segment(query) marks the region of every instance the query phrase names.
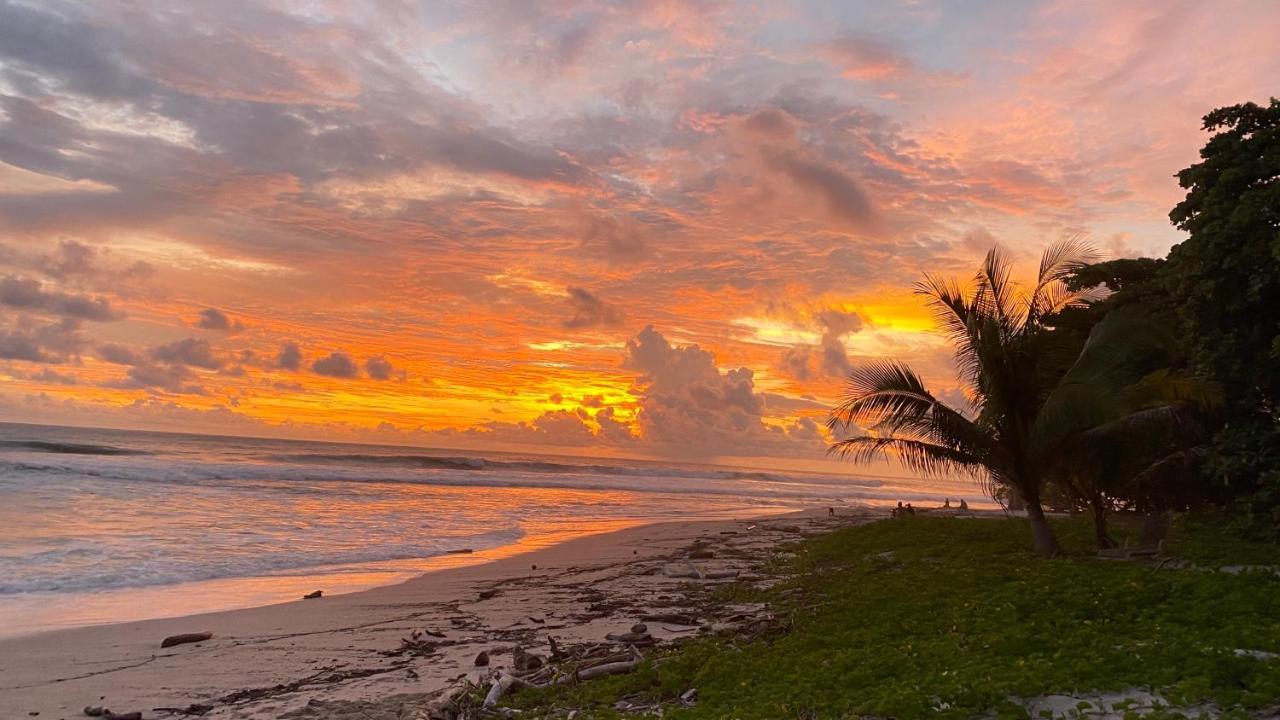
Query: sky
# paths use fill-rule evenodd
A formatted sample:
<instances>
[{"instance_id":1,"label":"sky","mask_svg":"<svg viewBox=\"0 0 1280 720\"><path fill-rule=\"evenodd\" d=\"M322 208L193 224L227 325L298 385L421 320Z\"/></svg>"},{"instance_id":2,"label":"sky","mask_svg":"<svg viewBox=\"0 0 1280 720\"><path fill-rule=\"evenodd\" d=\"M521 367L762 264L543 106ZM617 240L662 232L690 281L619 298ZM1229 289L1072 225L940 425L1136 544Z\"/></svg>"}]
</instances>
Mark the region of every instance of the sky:
<instances>
[{"instance_id":1,"label":"sky","mask_svg":"<svg viewBox=\"0 0 1280 720\"><path fill-rule=\"evenodd\" d=\"M762 462L821 457L829 438L822 424L850 366L890 356L911 362L943 397L960 398L948 352L911 285L926 271L967 277L988 248L999 242L1028 270L1043 246L1082 234L1110 257L1162 255L1181 238L1166 216L1181 195L1173 174L1196 160L1206 111L1278 92L1280 4L1265 0L747 2L691 0L433 2L334 0L188 2L0 0L0 420L566 453L695 458L754 456Z\"/></svg>"}]
</instances>

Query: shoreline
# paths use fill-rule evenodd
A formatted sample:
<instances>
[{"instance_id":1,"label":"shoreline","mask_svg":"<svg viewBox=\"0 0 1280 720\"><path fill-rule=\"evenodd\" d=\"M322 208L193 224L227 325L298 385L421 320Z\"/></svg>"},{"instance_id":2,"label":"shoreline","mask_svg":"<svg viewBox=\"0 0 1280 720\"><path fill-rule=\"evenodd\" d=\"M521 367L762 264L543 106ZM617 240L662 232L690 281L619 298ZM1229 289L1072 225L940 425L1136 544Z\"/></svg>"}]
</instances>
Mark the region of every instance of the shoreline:
<instances>
[{"instance_id":1,"label":"shoreline","mask_svg":"<svg viewBox=\"0 0 1280 720\"><path fill-rule=\"evenodd\" d=\"M111 588L90 592L46 593L0 598L0 616L11 626L37 626L13 632L7 627L0 627L0 642L62 631L244 610L291 602L319 588L327 596L347 595L411 582L424 575L483 564L538 551L573 540L667 522L705 522L732 519L783 516L804 510L774 508L754 513L746 509L729 512L687 516L666 522L645 517L601 518L583 521L588 527L572 532L561 531L534 533L503 545L477 548L462 547L430 556L377 562L368 566L328 565L271 575L216 578L153 586ZM157 614L141 614L134 608L139 604L158 603L169 609ZM207 601L208 596L222 597L221 601ZM54 623L44 617L59 617Z\"/></svg>"},{"instance_id":2,"label":"shoreline","mask_svg":"<svg viewBox=\"0 0 1280 720\"><path fill-rule=\"evenodd\" d=\"M673 589L691 582L666 579L662 568L697 545L724 547L724 557L699 562L745 575L777 545L809 529L815 532L885 516L883 510L843 507L838 518L826 518L826 508L744 518L648 523L572 539L467 565L430 571L397 584L319 598L241 609L112 624L59 629L0 640L0 708L7 712L64 718L79 716L85 706L104 705L117 713L142 711L144 718L173 716L152 708L209 707L206 718L272 719L312 701L364 700L402 693L426 696L443 690L458 675L467 673L478 650L510 652L513 639L534 652L544 651L549 633L562 642L599 641L608 633L626 632L646 602L674 603ZM443 638L429 655L404 657L396 652L402 638L423 627ZM191 632L213 632L209 641L160 650L163 637ZM696 628L656 629L655 638L682 636ZM666 592L661 600L648 591ZM710 587L713 580L691 584Z\"/></svg>"},{"instance_id":3,"label":"shoreline","mask_svg":"<svg viewBox=\"0 0 1280 720\"><path fill-rule=\"evenodd\" d=\"M37 593L26 599L21 597L0 599L0 610L8 600L21 609L23 605L40 608L42 612L18 611L5 619L20 626L29 618L59 614L85 618L108 609L157 601L173 610L157 615L119 617L129 609L111 619L90 619L66 621L11 633L8 628L0 628L0 644L8 640L103 626L171 619L254 609L292 602L309 592L320 588L328 596L353 594L407 583L429 574L493 562L518 555L530 553L579 538L609 533L654 523L643 519L596 520L592 529L576 533L550 533L524 537L506 544L485 548L450 551L425 557L380 562L365 569L354 570L348 565L327 565L274 575L216 578L154 586L112 588L73 594ZM229 599L215 604L192 596L218 595Z\"/></svg>"}]
</instances>

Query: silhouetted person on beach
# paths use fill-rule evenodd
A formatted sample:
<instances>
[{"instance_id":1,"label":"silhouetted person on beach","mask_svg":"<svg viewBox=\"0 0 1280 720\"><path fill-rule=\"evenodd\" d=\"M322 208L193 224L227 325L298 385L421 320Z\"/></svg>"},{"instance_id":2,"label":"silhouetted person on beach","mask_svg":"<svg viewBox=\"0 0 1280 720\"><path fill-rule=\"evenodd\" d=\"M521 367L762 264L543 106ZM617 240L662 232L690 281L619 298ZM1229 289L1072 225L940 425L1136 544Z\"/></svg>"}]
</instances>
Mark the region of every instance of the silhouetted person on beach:
<instances>
[{"instance_id":1,"label":"silhouetted person on beach","mask_svg":"<svg viewBox=\"0 0 1280 720\"><path fill-rule=\"evenodd\" d=\"M905 507L905 511L907 515L913 516L915 515L915 511L911 503L907 503Z\"/></svg>"},{"instance_id":2,"label":"silhouetted person on beach","mask_svg":"<svg viewBox=\"0 0 1280 720\"><path fill-rule=\"evenodd\" d=\"M892 513L892 517L900 517L904 515L906 511L901 501L898 501L896 508L893 509Z\"/></svg>"},{"instance_id":3,"label":"silhouetted person on beach","mask_svg":"<svg viewBox=\"0 0 1280 720\"><path fill-rule=\"evenodd\" d=\"M950 500L951 499L947 498L944 500L944 504L943 508L946 509L950 509L951 507Z\"/></svg>"},{"instance_id":4,"label":"silhouetted person on beach","mask_svg":"<svg viewBox=\"0 0 1280 720\"><path fill-rule=\"evenodd\" d=\"M963 511L968 511L969 507L966 501L962 497L959 504L959 509Z\"/></svg>"}]
</instances>

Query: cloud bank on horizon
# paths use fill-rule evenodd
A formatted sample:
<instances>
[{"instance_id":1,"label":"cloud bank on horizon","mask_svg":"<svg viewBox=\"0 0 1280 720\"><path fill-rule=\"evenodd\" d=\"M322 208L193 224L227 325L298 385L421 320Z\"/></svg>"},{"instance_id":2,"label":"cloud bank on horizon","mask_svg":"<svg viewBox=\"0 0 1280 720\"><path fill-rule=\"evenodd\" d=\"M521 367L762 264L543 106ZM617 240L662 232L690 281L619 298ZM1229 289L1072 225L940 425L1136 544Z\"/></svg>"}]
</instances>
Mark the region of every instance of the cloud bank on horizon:
<instances>
[{"instance_id":1,"label":"cloud bank on horizon","mask_svg":"<svg viewBox=\"0 0 1280 720\"><path fill-rule=\"evenodd\" d=\"M520 448L602 448L635 454L820 456L826 439L820 423L849 366L867 358L908 358L941 387L955 387L946 353L909 286L925 270L965 273L994 241L1029 259L1053 239L1084 232L1113 255L1162 254L1179 239L1166 215L1180 195L1172 174L1197 158L1200 116L1215 106L1268 98L1280 69L1274 38L1280 7L1265 0L1127 2L742 2L706 0L423 2L248 0L173 5L139 0L0 2L0 378L0 418L22 421Z\"/></svg>"}]
</instances>

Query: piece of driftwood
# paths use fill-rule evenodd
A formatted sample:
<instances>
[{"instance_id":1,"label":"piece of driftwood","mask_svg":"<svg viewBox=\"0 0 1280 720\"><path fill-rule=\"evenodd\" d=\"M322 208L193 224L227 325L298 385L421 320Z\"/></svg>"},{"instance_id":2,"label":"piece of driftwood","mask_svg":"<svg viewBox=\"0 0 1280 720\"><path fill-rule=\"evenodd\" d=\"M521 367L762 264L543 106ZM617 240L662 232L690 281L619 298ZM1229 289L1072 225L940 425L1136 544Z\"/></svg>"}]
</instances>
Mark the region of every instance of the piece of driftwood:
<instances>
[{"instance_id":1,"label":"piece of driftwood","mask_svg":"<svg viewBox=\"0 0 1280 720\"><path fill-rule=\"evenodd\" d=\"M153 712L163 712L172 715L182 715L203 716L215 708L211 705L193 703L183 707L158 707L152 708Z\"/></svg>"},{"instance_id":2,"label":"piece of driftwood","mask_svg":"<svg viewBox=\"0 0 1280 720\"><path fill-rule=\"evenodd\" d=\"M544 664L542 658L535 654L529 653L521 646L516 646L513 651L513 669L519 673L528 673L540 669Z\"/></svg>"},{"instance_id":3,"label":"piece of driftwood","mask_svg":"<svg viewBox=\"0 0 1280 720\"><path fill-rule=\"evenodd\" d=\"M456 705L459 699L465 696L473 686L467 683L462 683L444 691L438 698L427 706L425 717L434 720L438 718L445 718L452 719L458 716Z\"/></svg>"},{"instance_id":4,"label":"piece of driftwood","mask_svg":"<svg viewBox=\"0 0 1280 720\"><path fill-rule=\"evenodd\" d=\"M201 632L197 633L188 633L175 635L164 638L161 644L161 648L167 648L183 644L202 642L211 639L214 635L210 632Z\"/></svg>"},{"instance_id":5,"label":"piece of driftwood","mask_svg":"<svg viewBox=\"0 0 1280 720\"><path fill-rule=\"evenodd\" d=\"M705 580L736 578L741 571L732 569L705 571L690 562L685 562L683 568L676 566L668 566L663 569L663 575L672 578L693 578Z\"/></svg>"},{"instance_id":6,"label":"piece of driftwood","mask_svg":"<svg viewBox=\"0 0 1280 720\"><path fill-rule=\"evenodd\" d=\"M639 661L635 659L629 660L602 664L579 670L574 673L574 677L579 681L585 681L604 676L615 674L619 674L632 671L639 665Z\"/></svg>"},{"instance_id":7,"label":"piece of driftwood","mask_svg":"<svg viewBox=\"0 0 1280 720\"><path fill-rule=\"evenodd\" d=\"M303 596L303 599L320 599L323 595L323 590L317 590Z\"/></svg>"},{"instance_id":8,"label":"piece of driftwood","mask_svg":"<svg viewBox=\"0 0 1280 720\"><path fill-rule=\"evenodd\" d=\"M483 707L487 709L495 707L502 697L505 694L512 688L523 684L522 680L508 673L502 673L498 678L491 686L483 702Z\"/></svg>"},{"instance_id":9,"label":"piece of driftwood","mask_svg":"<svg viewBox=\"0 0 1280 720\"><path fill-rule=\"evenodd\" d=\"M651 645L657 642L648 632L638 633L630 632L619 634L607 634L606 639L612 641L640 645Z\"/></svg>"}]
</instances>

